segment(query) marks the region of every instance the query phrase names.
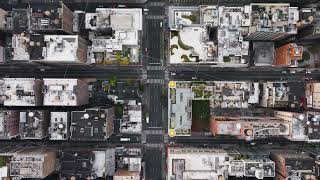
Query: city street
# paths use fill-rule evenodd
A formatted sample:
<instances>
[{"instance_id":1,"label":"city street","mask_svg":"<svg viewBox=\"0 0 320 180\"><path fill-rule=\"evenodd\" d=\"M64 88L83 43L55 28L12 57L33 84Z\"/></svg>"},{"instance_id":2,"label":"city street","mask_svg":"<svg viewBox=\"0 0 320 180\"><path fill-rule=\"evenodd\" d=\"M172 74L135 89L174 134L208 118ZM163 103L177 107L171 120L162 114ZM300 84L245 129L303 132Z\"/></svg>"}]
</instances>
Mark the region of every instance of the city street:
<instances>
[{"instance_id":1,"label":"city street","mask_svg":"<svg viewBox=\"0 0 320 180\"><path fill-rule=\"evenodd\" d=\"M299 82L315 82L320 80L320 70L312 69L273 67L217 67L201 64L169 64L169 60L166 54L170 54L170 45L165 41L170 41L168 28L166 7L175 5L186 6L197 6L201 4L237 5L252 2L247 0L130 0L68 0L64 3L73 10L82 10L88 12L95 12L95 8L99 7L118 8L116 7L141 8L143 15L143 31L137 30L137 41L139 45L136 51L139 56L141 62L131 65L107 65L67 63L55 63L12 61L0 65L0 78L75 78L88 80L91 84L98 83L102 93L93 95L94 90L90 90L90 101L87 105L64 107L54 107L55 111L73 111L98 106L108 105L117 107L115 101L111 100L109 90L110 79L114 77L118 83L124 83L120 86L115 86L110 89L118 93L117 98L128 97L140 103L137 117L134 123L139 125L139 134L122 134L119 129L122 125L120 120L124 119L124 112L128 112L126 116L129 120L129 108L125 107L119 110L122 115L113 121L114 134L104 141L50 141L48 136L40 140L27 140L16 138L9 140L0 140L0 153L3 147L15 145L23 148L31 146L49 148L59 151L74 149L84 149L88 150L121 147L140 148L144 151L142 158L145 168L143 168L147 180L164 180L166 158L165 153L167 146L186 147L210 147L228 145L233 146L246 147L271 146L283 147L294 144L286 138L257 139L249 142L232 136L212 136L210 132L192 132L191 136L177 136L179 127L183 127L183 120L197 119L190 114L197 112L204 112L204 110L194 111L191 107L181 106L186 109L191 108L187 111L177 106L172 108L172 104L191 104L190 96L184 96L183 91L187 86L180 89L179 83L172 82L169 90L168 87L169 81L249 81L256 82L279 81L289 81L292 94L303 94L303 98L298 98L295 102L299 103L301 99L305 100L306 88ZM30 3L38 7L44 4L56 3L61 0L18 0L2 6L10 8L11 7L24 8ZM240 107L238 106L225 106L220 109L216 109L215 113L224 115L231 110L234 116L244 115L253 116L253 107L238 108L225 110L230 107ZM208 100L218 91L201 89L201 94L197 100ZM15 107L0 105L1 110L25 110L26 106L19 106ZM40 109L52 111L53 106L34 106L26 108L30 110ZM212 118L215 101L211 102L207 115ZM289 0L292 5L301 5L306 2L299 0ZM295 148L303 148L307 142L294 142ZM226 87L222 93L234 95L236 92L230 88L230 93ZM178 120L180 111L186 111L187 119L180 115L180 126ZM95 80L109 80L108 88L104 90L103 81ZM133 85L126 89L129 80L133 81L138 85ZM168 137L168 115L175 121L169 121L169 133L172 138ZM243 92L239 97L242 103L247 94ZM189 47L186 55L190 54L189 58L195 58ZM269 108L259 108L265 113L275 109ZM257 0L254 2L270 2L275 0ZM207 91L211 94L205 98L202 92ZM168 94L170 98L170 112L168 113ZM318 0L307 0L309 4ZM293 107L292 111L301 110ZM185 90L190 94L196 92ZM143 125L141 130L141 120ZM132 117L136 114L130 114ZM115 52L112 56L116 56ZM142 114L141 108L142 101Z\"/></svg>"}]
</instances>

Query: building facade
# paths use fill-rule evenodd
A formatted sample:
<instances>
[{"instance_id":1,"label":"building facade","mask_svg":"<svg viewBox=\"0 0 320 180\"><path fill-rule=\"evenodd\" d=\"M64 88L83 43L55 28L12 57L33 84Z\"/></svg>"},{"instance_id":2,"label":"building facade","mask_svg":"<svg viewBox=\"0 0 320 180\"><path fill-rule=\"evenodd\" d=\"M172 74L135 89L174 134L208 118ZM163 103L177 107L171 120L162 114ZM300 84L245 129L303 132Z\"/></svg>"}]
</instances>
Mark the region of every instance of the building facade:
<instances>
[{"instance_id":1,"label":"building facade","mask_svg":"<svg viewBox=\"0 0 320 180\"><path fill-rule=\"evenodd\" d=\"M19 112L15 110L6 110L4 111L0 111L0 139L10 139L19 135Z\"/></svg>"},{"instance_id":2,"label":"building facade","mask_svg":"<svg viewBox=\"0 0 320 180\"><path fill-rule=\"evenodd\" d=\"M11 159L10 166L10 174L12 177L25 178L44 178L50 174L55 170L56 154L54 151L48 149L34 148L29 148L18 151L14 154Z\"/></svg>"}]
</instances>

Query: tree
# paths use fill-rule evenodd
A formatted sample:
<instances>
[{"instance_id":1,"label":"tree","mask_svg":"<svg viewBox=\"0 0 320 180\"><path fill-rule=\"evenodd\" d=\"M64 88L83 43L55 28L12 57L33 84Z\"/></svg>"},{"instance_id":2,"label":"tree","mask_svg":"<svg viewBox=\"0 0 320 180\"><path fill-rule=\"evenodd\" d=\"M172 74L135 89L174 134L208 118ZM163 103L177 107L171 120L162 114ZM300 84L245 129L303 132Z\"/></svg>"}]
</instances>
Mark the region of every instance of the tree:
<instances>
[{"instance_id":1,"label":"tree","mask_svg":"<svg viewBox=\"0 0 320 180\"><path fill-rule=\"evenodd\" d=\"M114 87L115 86L116 86L117 81L117 77L113 75L109 81L110 86Z\"/></svg>"},{"instance_id":2,"label":"tree","mask_svg":"<svg viewBox=\"0 0 320 180\"><path fill-rule=\"evenodd\" d=\"M144 91L144 86L140 81L139 87L139 91L142 92Z\"/></svg>"},{"instance_id":3,"label":"tree","mask_svg":"<svg viewBox=\"0 0 320 180\"><path fill-rule=\"evenodd\" d=\"M126 80L126 85L129 86L133 86L134 84L134 79L130 78Z\"/></svg>"},{"instance_id":4,"label":"tree","mask_svg":"<svg viewBox=\"0 0 320 180\"><path fill-rule=\"evenodd\" d=\"M123 110L124 108L122 104L117 103L116 105L115 103L115 116L117 119L121 119L123 115Z\"/></svg>"},{"instance_id":5,"label":"tree","mask_svg":"<svg viewBox=\"0 0 320 180\"><path fill-rule=\"evenodd\" d=\"M121 52L116 52L116 53L115 57L117 62L120 63L120 62L122 58Z\"/></svg>"}]
</instances>

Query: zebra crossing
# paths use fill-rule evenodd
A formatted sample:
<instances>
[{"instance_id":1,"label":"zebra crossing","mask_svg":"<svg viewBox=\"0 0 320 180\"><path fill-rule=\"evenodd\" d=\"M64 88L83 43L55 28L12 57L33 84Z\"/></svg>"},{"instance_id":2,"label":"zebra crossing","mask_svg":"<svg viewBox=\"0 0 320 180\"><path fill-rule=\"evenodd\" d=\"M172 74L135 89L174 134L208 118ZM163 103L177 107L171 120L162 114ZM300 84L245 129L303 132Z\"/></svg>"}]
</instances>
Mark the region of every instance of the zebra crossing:
<instances>
[{"instance_id":1,"label":"zebra crossing","mask_svg":"<svg viewBox=\"0 0 320 180\"><path fill-rule=\"evenodd\" d=\"M154 84L163 84L165 82L164 79L147 79L147 83Z\"/></svg>"},{"instance_id":2,"label":"zebra crossing","mask_svg":"<svg viewBox=\"0 0 320 180\"><path fill-rule=\"evenodd\" d=\"M145 130L144 133L147 134L162 134L165 132L161 129L153 129L151 130Z\"/></svg>"},{"instance_id":3,"label":"zebra crossing","mask_svg":"<svg viewBox=\"0 0 320 180\"><path fill-rule=\"evenodd\" d=\"M165 69L161 66L147 66L147 70L163 70Z\"/></svg>"},{"instance_id":4,"label":"zebra crossing","mask_svg":"<svg viewBox=\"0 0 320 180\"><path fill-rule=\"evenodd\" d=\"M150 20L155 19L160 19L160 20L165 18L165 16L163 15L148 15L147 14L146 19L152 19Z\"/></svg>"},{"instance_id":5,"label":"zebra crossing","mask_svg":"<svg viewBox=\"0 0 320 180\"><path fill-rule=\"evenodd\" d=\"M167 4L164 2L150 2L149 1L148 6L164 6Z\"/></svg>"}]
</instances>

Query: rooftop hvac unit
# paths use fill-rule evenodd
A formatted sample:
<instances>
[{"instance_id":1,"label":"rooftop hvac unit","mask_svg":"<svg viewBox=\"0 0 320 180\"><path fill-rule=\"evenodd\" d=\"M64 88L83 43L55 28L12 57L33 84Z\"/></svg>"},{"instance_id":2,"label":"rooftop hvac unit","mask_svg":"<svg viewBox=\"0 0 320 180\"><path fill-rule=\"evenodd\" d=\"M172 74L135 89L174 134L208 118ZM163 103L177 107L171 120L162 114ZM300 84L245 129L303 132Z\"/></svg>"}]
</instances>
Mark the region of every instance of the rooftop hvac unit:
<instances>
[{"instance_id":1,"label":"rooftop hvac unit","mask_svg":"<svg viewBox=\"0 0 320 180\"><path fill-rule=\"evenodd\" d=\"M255 171L255 175L257 179L263 179L264 177L264 171L261 169L259 169Z\"/></svg>"}]
</instances>

